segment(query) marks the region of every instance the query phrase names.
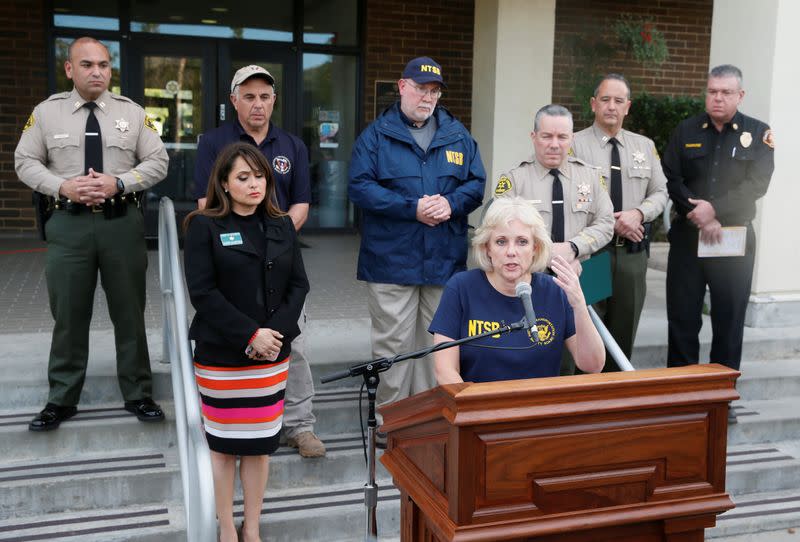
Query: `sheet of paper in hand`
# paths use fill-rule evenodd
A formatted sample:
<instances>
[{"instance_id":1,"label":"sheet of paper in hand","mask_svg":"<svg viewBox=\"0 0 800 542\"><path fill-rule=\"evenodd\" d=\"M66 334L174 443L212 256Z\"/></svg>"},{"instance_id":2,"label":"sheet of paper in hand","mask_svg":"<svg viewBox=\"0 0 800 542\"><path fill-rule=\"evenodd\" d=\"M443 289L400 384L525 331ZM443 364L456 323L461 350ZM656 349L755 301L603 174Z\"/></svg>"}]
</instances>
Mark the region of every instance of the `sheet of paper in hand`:
<instances>
[{"instance_id":1,"label":"sheet of paper in hand","mask_svg":"<svg viewBox=\"0 0 800 542\"><path fill-rule=\"evenodd\" d=\"M723 227L721 242L716 244L710 244L700 240L698 242L698 250L697 255L699 258L744 256L746 248L746 242L747 228L743 226L737 226L735 227Z\"/></svg>"}]
</instances>

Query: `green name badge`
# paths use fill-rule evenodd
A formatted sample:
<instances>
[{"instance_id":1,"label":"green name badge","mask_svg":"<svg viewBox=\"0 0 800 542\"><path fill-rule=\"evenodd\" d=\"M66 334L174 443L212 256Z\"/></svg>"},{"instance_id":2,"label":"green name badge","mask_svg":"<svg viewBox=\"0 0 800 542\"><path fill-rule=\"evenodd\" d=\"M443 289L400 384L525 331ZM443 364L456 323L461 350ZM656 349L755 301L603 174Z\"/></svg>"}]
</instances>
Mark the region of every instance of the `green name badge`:
<instances>
[{"instance_id":1,"label":"green name badge","mask_svg":"<svg viewBox=\"0 0 800 542\"><path fill-rule=\"evenodd\" d=\"M242 235L238 232L234 232L230 233L226 233L220 234L221 244L226 247L230 246L241 245L243 244Z\"/></svg>"}]
</instances>

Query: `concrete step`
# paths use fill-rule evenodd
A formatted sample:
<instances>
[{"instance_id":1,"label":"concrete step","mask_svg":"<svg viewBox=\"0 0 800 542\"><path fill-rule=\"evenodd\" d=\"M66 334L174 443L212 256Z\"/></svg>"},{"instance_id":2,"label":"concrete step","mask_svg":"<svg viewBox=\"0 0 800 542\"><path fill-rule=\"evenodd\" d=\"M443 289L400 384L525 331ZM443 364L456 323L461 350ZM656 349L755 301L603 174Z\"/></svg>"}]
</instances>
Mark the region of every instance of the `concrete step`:
<instances>
[{"instance_id":1,"label":"concrete step","mask_svg":"<svg viewBox=\"0 0 800 542\"><path fill-rule=\"evenodd\" d=\"M43 459L3 463L0 467L0 517L27 516L112 507L123 507L155 502L167 502L181 499L181 490L180 472L174 451L149 450L133 454L121 453L85 454L75 458Z\"/></svg>"},{"instance_id":2,"label":"concrete step","mask_svg":"<svg viewBox=\"0 0 800 542\"><path fill-rule=\"evenodd\" d=\"M728 445L733 446L743 444L750 444L787 441L800 439L800 397L785 397L772 400L738 401L733 403L737 418L737 423L729 426L728 433Z\"/></svg>"},{"instance_id":3,"label":"concrete step","mask_svg":"<svg viewBox=\"0 0 800 542\"><path fill-rule=\"evenodd\" d=\"M797 542L800 538L800 525L799 521L797 526L773 531L763 531L755 533L729 536L725 536L717 538L712 538L717 542Z\"/></svg>"},{"instance_id":4,"label":"concrete step","mask_svg":"<svg viewBox=\"0 0 800 542\"><path fill-rule=\"evenodd\" d=\"M269 479L269 487L275 489L296 489L361 482L363 484L366 480L366 467L360 434L342 434L336 436L323 435L319 436L327 446L327 455L322 458L303 458L293 449L282 447L272 456ZM376 467L376 477L390 478L382 465L379 461ZM376 457L379 459L382 453L379 449Z\"/></svg>"},{"instance_id":5,"label":"concrete step","mask_svg":"<svg viewBox=\"0 0 800 542\"><path fill-rule=\"evenodd\" d=\"M735 508L719 516L716 527L706 530L706 538L723 541L727 537L752 535L752 541L773 540L765 535L763 539L759 533L770 532L774 535L776 530L800 527L800 490L796 489L789 490L757 493L743 496L734 496ZM796 539L800 539L800 535L796 535Z\"/></svg>"},{"instance_id":6,"label":"concrete step","mask_svg":"<svg viewBox=\"0 0 800 542\"><path fill-rule=\"evenodd\" d=\"M745 495L758 492L769 491L787 490L800 487L800 454L798 454L798 441L738 446L729 446L727 454L726 489L731 495Z\"/></svg>"},{"instance_id":7,"label":"concrete step","mask_svg":"<svg viewBox=\"0 0 800 542\"><path fill-rule=\"evenodd\" d=\"M364 490L363 483L350 483L319 488L305 488L294 491L278 492L267 490L262 511L262 538L269 542L318 541L324 540L347 541L364 540L365 524ZM391 485L391 481L378 477L378 538L399 537L400 499L399 491ZM233 514L237 518L242 517L242 501L236 500Z\"/></svg>"},{"instance_id":8,"label":"concrete step","mask_svg":"<svg viewBox=\"0 0 800 542\"><path fill-rule=\"evenodd\" d=\"M0 542L65 541L74 542L78 539L82 542L163 542L168 541L182 542L186 540L183 512L177 507L155 502L145 506L131 506L116 508L107 508L75 512L0 519Z\"/></svg>"},{"instance_id":9,"label":"concrete step","mask_svg":"<svg viewBox=\"0 0 800 542\"><path fill-rule=\"evenodd\" d=\"M40 374L22 374L15 378L10 374L0 381L0 387L5 391L0 397L0 410L16 408L24 408L33 409L37 411L44 407L47 401L49 388L45 371ZM100 373L92 372L87 375L81 394L79 407L84 406L104 404L115 404L121 407L124 402L119 387L116 373ZM153 396L157 402L171 400L172 396L171 378L168 365L156 369L153 363Z\"/></svg>"},{"instance_id":10,"label":"concrete step","mask_svg":"<svg viewBox=\"0 0 800 542\"><path fill-rule=\"evenodd\" d=\"M737 382L737 390L744 400L766 400L787 397L800 396L800 359L796 358L791 359L749 362L743 362L741 368L742 375Z\"/></svg>"},{"instance_id":11,"label":"concrete step","mask_svg":"<svg viewBox=\"0 0 800 542\"><path fill-rule=\"evenodd\" d=\"M163 450L173 448L177 445L173 405L168 402L161 402L166 418L165 422L144 423L118 405L101 405L80 409L76 416L62 423L57 430L45 432L30 432L27 426L37 411L0 411L0 458L9 458L15 460L25 460L39 458L75 457L85 453L91 454L106 450Z\"/></svg>"},{"instance_id":12,"label":"concrete step","mask_svg":"<svg viewBox=\"0 0 800 542\"><path fill-rule=\"evenodd\" d=\"M322 433L334 435L341 433L354 433L360 431L361 423L366 427L367 417L367 402L366 391L364 392L360 411L359 410L359 390L355 388L340 388L322 389L318 387L313 402L313 412L316 417L315 430L318 434Z\"/></svg>"}]
</instances>

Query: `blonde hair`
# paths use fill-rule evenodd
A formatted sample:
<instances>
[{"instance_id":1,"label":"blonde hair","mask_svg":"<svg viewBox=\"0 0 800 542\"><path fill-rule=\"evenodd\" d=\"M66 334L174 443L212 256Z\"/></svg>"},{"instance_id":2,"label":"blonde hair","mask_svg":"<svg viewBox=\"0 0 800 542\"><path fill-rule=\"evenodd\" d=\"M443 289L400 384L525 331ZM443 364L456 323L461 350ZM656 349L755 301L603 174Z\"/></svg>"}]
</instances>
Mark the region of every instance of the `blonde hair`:
<instances>
[{"instance_id":1,"label":"blonde hair","mask_svg":"<svg viewBox=\"0 0 800 542\"><path fill-rule=\"evenodd\" d=\"M529 227L534 244L534 257L530 268L525 272L536 272L545 269L550 258L552 243L542 218L532 201L519 197L499 197L492 202L486 212L480 225L476 230L471 242L475 261L483 271L488 272L493 270L492 264L487 254L487 245L494 230L501 225L508 225L511 221L516 220Z\"/></svg>"}]
</instances>

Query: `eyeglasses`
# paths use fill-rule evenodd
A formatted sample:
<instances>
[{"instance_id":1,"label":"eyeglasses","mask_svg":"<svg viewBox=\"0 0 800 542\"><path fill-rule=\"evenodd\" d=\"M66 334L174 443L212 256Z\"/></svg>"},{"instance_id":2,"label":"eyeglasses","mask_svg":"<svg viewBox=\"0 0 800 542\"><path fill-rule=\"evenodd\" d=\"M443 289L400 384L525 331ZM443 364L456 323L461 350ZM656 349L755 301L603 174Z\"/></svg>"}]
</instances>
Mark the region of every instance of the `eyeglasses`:
<instances>
[{"instance_id":1,"label":"eyeglasses","mask_svg":"<svg viewBox=\"0 0 800 542\"><path fill-rule=\"evenodd\" d=\"M412 87L417 95L421 97L425 97L430 96L430 98L434 100L439 99L442 95L442 91L440 87L433 88L426 90L410 80L406 79L406 83Z\"/></svg>"},{"instance_id":2,"label":"eyeglasses","mask_svg":"<svg viewBox=\"0 0 800 542\"><path fill-rule=\"evenodd\" d=\"M706 89L706 95L715 98L720 97L727 99L731 98L738 95L740 91L738 90L734 90L726 89L722 90L714 89Z\"/></svg>"}]
</instances>

